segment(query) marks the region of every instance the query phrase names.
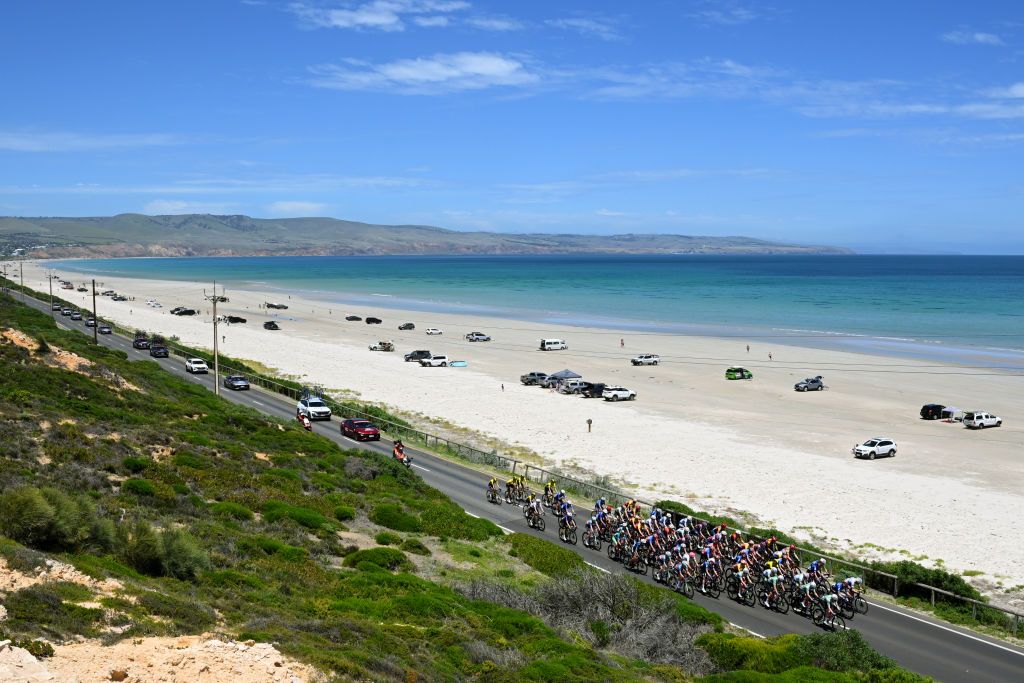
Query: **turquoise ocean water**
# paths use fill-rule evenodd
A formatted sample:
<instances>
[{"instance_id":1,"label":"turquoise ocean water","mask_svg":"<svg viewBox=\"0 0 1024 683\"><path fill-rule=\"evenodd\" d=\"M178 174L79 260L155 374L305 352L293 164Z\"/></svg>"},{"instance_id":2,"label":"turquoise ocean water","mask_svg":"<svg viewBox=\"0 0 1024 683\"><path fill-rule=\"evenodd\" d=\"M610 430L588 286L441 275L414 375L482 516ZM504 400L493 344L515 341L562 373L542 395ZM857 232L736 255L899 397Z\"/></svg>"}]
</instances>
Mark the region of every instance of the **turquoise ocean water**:
<instances>
[{"instance_id":1,"label":"turquoise ocean water","mask_svg":"<svg viewBox=\"0 0 1024 683\"><path fill-rule=\"evenodd\" d=\"M489 315L530 321L644 331L736 337L975 364L1024 367L1024 256L681 256L259 257L84 260L61 262L61 269L129 277L164 279L208 283L214 279L228 286L272 288L282 293L303 291L329 301L440 313L451 312Z\"/></svg>"}]
</instances>

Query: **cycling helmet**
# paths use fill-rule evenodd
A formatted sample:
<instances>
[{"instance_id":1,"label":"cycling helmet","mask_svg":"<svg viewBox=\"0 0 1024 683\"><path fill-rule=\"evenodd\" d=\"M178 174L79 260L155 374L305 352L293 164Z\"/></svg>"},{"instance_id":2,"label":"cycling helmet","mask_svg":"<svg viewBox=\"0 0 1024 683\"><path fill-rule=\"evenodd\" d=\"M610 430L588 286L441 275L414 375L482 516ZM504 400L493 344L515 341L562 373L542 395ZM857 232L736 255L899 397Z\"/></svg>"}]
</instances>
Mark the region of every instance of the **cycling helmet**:
<instances>
[{"instance_id":1,"label":"cycling helmet","mask_svg":"<svg viewBox=\"0 0 1024 683\"><path fill-rule=\"evenodd\" d=\"M563 489L558 492L562 495L565 495L565 493L564 489Z\"/></svg>"}]
</instances>

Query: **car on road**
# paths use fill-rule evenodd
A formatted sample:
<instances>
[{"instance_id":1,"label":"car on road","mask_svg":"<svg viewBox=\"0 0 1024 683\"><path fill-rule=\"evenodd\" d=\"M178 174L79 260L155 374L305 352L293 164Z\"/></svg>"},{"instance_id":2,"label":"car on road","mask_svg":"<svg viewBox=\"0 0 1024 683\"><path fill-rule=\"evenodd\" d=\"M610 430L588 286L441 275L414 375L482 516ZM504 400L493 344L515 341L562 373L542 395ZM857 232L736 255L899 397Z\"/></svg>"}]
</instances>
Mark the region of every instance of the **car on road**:
<instances>
[{"instance_id":1,"label":"car on road","mask_svg":"<svg viewBox=\"0 0 1024 683\"><path fill-rule=\"evenodd\" d=\"M112 334L112 329L110 325L104 324L100 324L97 329L98 334Z\"/></svg>"},{"instance_id":2,"label":"car on road","mask_svg":"<svg viewBox=\"0 0 1024 683\"><path fill-rule=\"evenodd\" d=\"M71 317L70 315L71 320L76 321L80 321L84 318L80 312L74 311L76 312L72 312Z\"/></svg>"},{"instance_id":3,"label":"car on road","mask_svg":"<svg viewBox=\"0 0 1024 683\"><path fill-rule=\"evenodd\" d=\"M149 353L150 356L156 358L169 358L169 349L164 345L158 343L154 343L150 346Z\"/></svg>"},{"instance_id":4,"label":"car on road","mask_svg":"<svg viewBox=\"0 0 1024 683\"><path fill-rule=\"evenodd\" d=\"M426 330L426 334L429 335L442 335L444 331L438 328L427 328Z\"/></svg>"},{"instance_id":5,"label":"car on road","mask_svg":"<svg viewBox=\"0 0 1024 683\"><path fill-rule=\"evenodd\" d=\"M631 359L631 364L635 366L658 365L660 362L660 356L656 354L641 354Z\"/></svg>"},{"instance_id":6,"label":"car on road","mask_svg":"<svg viewBox=\"0 0 1024 683\"><path fill-rule=\"evenodd\" d=\"M66 317L72 315L73 311L69 308L62 308L61 311L61 315Z\"/></svg>"},{"instance_id":7,"label":"car on road","mask_svg":"<svg viewBox=\"0 0 1024 683\"><path fill-rule=\"evenodd\" d=\"M972 429L982 429L988 427L1000 427L1002 422L1001 418L990 413L981 411L965 412L962 421L965 427Z\"/></svg>"},{"instance_id":8,"label":"car on road","mask_svg":"<svg viewBox=\"0 0 1024 683\"><path fill-rule=\"evenodd\" d=\"M144 350L149 349L151 344L149 339L145 337L141 337L137 336L133 340L132 344L133 348L138 349Z\"/></svg>"},{"instance_id":9,"label":"car on road","mask_svg":"<svg viewBox=\"0 0 1024 683\"><path fill-rule=\"evenodd\" d=\"M447 367L449 362L447 355L433 355L428 358L423 358L418 361L422 367Z\"/></svg>"},{"instance_id":10,"label":"car on road","mask_svg":"<svg viewBox=\"0 0 1024 683\"><path fill-rule=\"evenodd\" d=\"M528 386L533 385L537 385L544 381L548 376L545 372L533 371L520 376L520 380L522 384Z\"/></svg>"},{"instance_id":11,"label":"car on road","mask_svg":"<svg viewBox=\"0 0 1024 683\"><path fill-rule=\"evenodd\" d=\"M942 419L942 414L945 406L941 404L925 404L920 410L920 417L925 420L937 420Z\"/></svg>"},{"instance_id":12,"label":"car on road","mask_svg":"<svg viewBox=\"0 0 1024 683\"><path fill-rule=\"evenodd\" d=\"M51 309L54 311L60 311L62 307L59 303L55 303L51 305Z\"/></svg>"},{"instance_id":13,"label":"car on road","mask_svg":"<svg viewBox=\"0 0 1024 683\"><path fill-rule=\"evenodd\" d=\"M95 318L89 317L85 322L85 326L88 327L95 327L97 323L96 322Z\"/></svg>"},{"instance_id":14,"label":"car on road","mask_svg":"<svg viewBox=\"0 0 1024 683\"><path fill-rule=\"evenodd\" d=\"M226 388L237 391L242 390L250 390L250 384L244 376L240 375L230 375L223 380L223 384Z\"/></svg>"},{"instance_id":15,"label":"car on road","mask_svg":"<svg viewBox=\"0 0 1024 683\"><path fill-rule=\"evenodd\" d=\"M381 437L379 428L366 419L348 419L342 422L341 429L342 435L359 441L374 440L380 440Z\"/></svg>"},{"instance_id":16,"label":"car on road","mask_svg":"<svg viewBox=\"0 0 1024 683\"><path fill-rule=\"evenodd\" d=\"M822 376L816 376L812 378L806 378L794 385L794 390L798 392L817 391L822 391L825 387Z\"/></svg>"},{"instance_id":17,"label":"car on road","mask_svg":"<svg viewBox=\"0 0 1024 683\"><path fill-rule=\"evenodd\" d=\"M637 396L636 392L632 391L620 386L609 386L604 389L602 393L602 398L607 401L616 402L622 400L635 400Z\"/></svg>"},{"instance_id":18,"label":"car on road","mask_svg":"<svg viewBox=\"0 0 1024 683\"><path fill-rule=\"evenodd\" d=\"M415 325L411 322L407 322L400 325L398 327L399 330L413 330L415 329Z\"/></svg>"},{"instance_id":19,"label":"car on road","mask_svg":"<svg viewBox=\"0 0 1024 683\"><path fill-rule=\"evenodd\" d=\"M487 342L491 341L491 337L483 333L474 331L465 335L465 340L472 342Z\"/></svg>"},{"instance_id":20,"label":"car on road","mask_svg":"<svg viewBox=\"0 0 1024 683\"><path fill-rule=\"evenodd\" d=\"M332 414L331 410L321 398L314 396L301 399L297 402L296 408L297 414L305 415L311 420L329 420Z\"/></svg>"},{"instance_id":21,"label":"car on road","mask_svg":"<svg viewBox=\"0 0 1024 683\"><path fill-rule=\"evenodd\" d=\"M205 374L209 372L209 367L203 359L195 358L188 358L185 362L185 370L190 373L197 374Z\"/></svg>"},{"instance_id":22,"label":"car on road","mask_svg":"<svg viewBox=\"0 0 1024 683\"><path fill-rule=\"evenodd\" d=\"M375 317L368 317L364 320L367 325L378 324L382 324L382 319Z\"/></svg>"},{"instance_id":23,"label":"car on road","mask_svg":"<svg viewBox=\"0 0 1024 683\"><path fill-rule=\"evenodd\" d=\"M354 315L350 315L345 317L346 322L347 321L362 321L362 317Z\"/></svg>"},{"instance_id":24,"label":"car on road","mask_svg":"<svg viewBox=\"0 0 1024 683\"><path fill-rule=\"evenodd\" d=\"M267 330L279 330L281 329L278 324L274 321L268 321L263 323L263 328Z\"/></svg>"},{"instance_id":25,"label":"car on road","mask_svg":"<svg viewBox=\"0 0 1024 683\"><path fill-rule=\"evenodd\" d=\"M405 354L404 359L406 362L419 361L423 359L430 358L433 354L428 350L415 350Z\"/></svg>"},{"instance_id":26,"label":"car on road","mask_svg":"<svg viewBox=\"0 0 1024 683\"><path fill-rule=\"evenodd\" d=\"M725 373L725 378L729 380L752 379L752 373L747 369L740 367L729 367Z\"/></svg>"},{"instance_id":27,"label":"car on road","mask_svg":"<svg viewBox=\"0 0 1024 683\"><path fill-rule=\"evenodd\" d=\"M852 453L858 458L864 458L872 460L878 457L895 457L897 450L897 445L891 438L883 437L874 437L856 446L852 449Z\"/></svg>"}]
</instances>

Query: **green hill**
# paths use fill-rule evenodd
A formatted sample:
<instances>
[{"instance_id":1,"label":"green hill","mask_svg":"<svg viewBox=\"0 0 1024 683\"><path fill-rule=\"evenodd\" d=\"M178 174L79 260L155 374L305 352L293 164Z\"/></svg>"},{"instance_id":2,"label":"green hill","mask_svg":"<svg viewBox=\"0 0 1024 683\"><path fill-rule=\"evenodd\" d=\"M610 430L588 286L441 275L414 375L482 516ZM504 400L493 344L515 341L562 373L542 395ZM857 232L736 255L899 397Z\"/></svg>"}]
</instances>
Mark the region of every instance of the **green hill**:
<instances>
[{"instance_id":1,"label":"green hill","mask_svg":"<svg viewBox=\"0 0 1024 683\"><path fill-rule=\"evenodd\" d=\"M58 330L51 318L0 294L0 571L33 575L55 557L107 586L56 580L18 588L5 581L0 600L6 612L0 633L45 655L42 637L58 645L83 638L108 643L151 636L218 632L233 638L276 643L280 650L340 681L658 681L742 681L919 682L869 649L856 633L762 640L722 633L721 619L677 595L622 576L591 573L577 554L527 535L504 536L492 523L471 516L407 469L368 451L342 449L325 438L221 399L147 361L131 362L124 353L93 345L85 335Z\"/></svg>"},{"instance_id":2,"label":"green hill","mask_svg":"<svg viewBox=\"0 0 1024 683\"><path fill-rule=\"evenodd\" d=\"M325 218L260 219L237 215L222 216L203 214L167 216L149 216L138 214L122 214L111 217L68 218L28 218L0 217L0 255L27 248L36 257L97 256L306 255L461 254L622 253L718 253L747 254L850 253L847 249L777 243L745 237L711 237L657 234L629 234L609 236L560 234L511 234L455 231L431 226L405 225L389 226Z\"/></svg>"}]
</instances>

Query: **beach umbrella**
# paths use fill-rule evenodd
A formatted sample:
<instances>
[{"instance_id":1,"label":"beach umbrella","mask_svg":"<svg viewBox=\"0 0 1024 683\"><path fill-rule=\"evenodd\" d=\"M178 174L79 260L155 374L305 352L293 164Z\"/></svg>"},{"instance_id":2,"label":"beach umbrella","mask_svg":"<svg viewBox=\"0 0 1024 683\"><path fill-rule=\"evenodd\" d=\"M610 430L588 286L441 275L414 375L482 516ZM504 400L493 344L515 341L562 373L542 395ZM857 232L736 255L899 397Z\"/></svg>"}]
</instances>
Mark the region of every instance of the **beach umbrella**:
<instances>
[{"instance_id":1,"label":"beach umbrella","mask_svg":"<svg viewBox=\"0 0 1024 683\"><path fill-rule=\"evenodd\" d=\"M564 370L554 373L548 376L560 380L562 379L581 378L582 376L568 369L564 369Z\"/></svg>"}]
</instances>

